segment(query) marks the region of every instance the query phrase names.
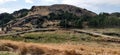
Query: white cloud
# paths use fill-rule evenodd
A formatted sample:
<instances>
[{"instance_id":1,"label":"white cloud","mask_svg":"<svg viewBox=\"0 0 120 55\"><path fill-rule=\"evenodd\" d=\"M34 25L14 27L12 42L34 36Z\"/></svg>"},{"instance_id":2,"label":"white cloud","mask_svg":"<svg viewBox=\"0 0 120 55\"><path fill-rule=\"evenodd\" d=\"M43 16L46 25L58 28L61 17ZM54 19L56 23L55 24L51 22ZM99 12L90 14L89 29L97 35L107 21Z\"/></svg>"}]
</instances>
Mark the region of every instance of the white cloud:
<instances>
[{"instance_id":1,"label":"white cloud","mask_svg":"<svg viewBox=\"0 0 120 55\"><path fill-rule=\"evenodd\" d=\"M1 4L12 1L17 1L15 0L0 0L0 4Z\"/></svg>"},{"instance_id":2,"label":"white cloud","mask_svg":"<svg viewBox=\"0 0 120 55\"><path fill-rule=\"evenodd\" d=\"M88 9L89 10L96 11L100 10L101 7L100 6L104 7L105 6L112 6L110 5L115 6L120 6L120 0L62 0L62 4L69 4L77 6Z\"/></svg>"},{"instance_id":3,"label":"white cloud","mask_svg":"<svg viewBox=\"0 0 120 55\"><path fill-rule=\"evenodd\" d=\"M95 10L99 8L95 5L91 4L91 2L89 2L90 0L85 1L87 0L63 0L62 3L63 4L69 4L74 5L79 7L84 8L91 10Z\"/></svg>"},{"instance_id":4,"label":"white cloud","mask_svg":"<svg viewBox=\"0 0 120 55\"><path fill-rule=\"evenodd\" d=\"M42 0L40 1L47 2L55 2L53 3L60 1L58 0Z\"/></svg>"},{"instance_id":5,"label":"white cloud","mask_svg":"<svg viewBox=\"0 0 120 55\"><path fill-rule=\"evenodd\" d=\"M104 4L109 5L120 5L120 0L62 0L62 3L66 3L77 4L82 4L95 5L100 5Z\"/></svg>"},{"instance_id":6,"label":"white cloud","mask_svg":"<svg viewBox=\"0 0 120 55\"><path fill-rule=\"evenodd\" d=\"M61 0L39 0L40 3L46 5L48 5L60 3Z\"/></svg>"},{"instance_id":7,"label":"white cloud","mask_svg":"<svg viewBox=\"0 0 120 55\"><path fill-rule=\"evenodd\" d=\"M8 9L4 8L0 8L0 13L6 12L10 11Z\"/></svg>"},{"instance_id":8,"label":"white cloud","mask_svg":"<svg viewBox=\"0 0 120 55\"><path fill-rule=\"evenodd\" d=\"M68 4L75 5L83 7L92 7L95 6L93 7L100 5L118 5L119 6L120 4L120 0L62 0L62 4Z\"/></svg>"},{"instance_id":9,"label":"white cloud","mask_svg":"<svg viewBox=\"0 0 120 55\"><path fill-rule=\"evenodd\" d=\"M85 2L88 3L95 5L99 5L103 4L110 5L120 5L120 0L89 0Z\"/></svg>"},{"instance_id":10,"label":"white cloud","mask_svg":"<svg viewBox=\"0 0 120 55\"><path fill-rule=\"evenodd\" d=\"M25 0L26 3L33 3L33 0Z\"/></svg>"},{"instance_id":11,"label":"white cloud","mask_svg":"<svg viewBox=\"0 0 120 55\"><path fill-rule=\"evenodd\" d=\"M4 13L5 12L9 13L13 13L13 12L18 10L22 8L6 8L2 7L1 9L0 7L0 13Z\"/></svg>"},{"instance_id":12,"label":"white cloud","mask_svg":"<svg viewBox=\"0 0 120 55\"><path fill-rule=\"evenodd\" d=\"M68 4L77 6L83 8L85 8L92 11L98 12L102 10L103 8L103 10L108 9L106 10L111 10L113 9L108 8L104 8L108 6L109 7L112 5L113 6L115 6L120 7L120 0L23 0L27 3L32 3L32 5L46 5L59 4ZM14 11L12 10L16 10L19 8L13 9L10 7L9 9L7 8L1 8L5 6L1 6L0 9L0 13L3 12L7 12L11 13L11 10ZM18 1L16 0L0 0L0 5L7 2L14 1ZM21 3L21 2L20 1L20 3ZM111 7L111 8L112 8L113 7ZM10 8L11 8L11 9L10 9Z\"/></svg>"}]
</instances>

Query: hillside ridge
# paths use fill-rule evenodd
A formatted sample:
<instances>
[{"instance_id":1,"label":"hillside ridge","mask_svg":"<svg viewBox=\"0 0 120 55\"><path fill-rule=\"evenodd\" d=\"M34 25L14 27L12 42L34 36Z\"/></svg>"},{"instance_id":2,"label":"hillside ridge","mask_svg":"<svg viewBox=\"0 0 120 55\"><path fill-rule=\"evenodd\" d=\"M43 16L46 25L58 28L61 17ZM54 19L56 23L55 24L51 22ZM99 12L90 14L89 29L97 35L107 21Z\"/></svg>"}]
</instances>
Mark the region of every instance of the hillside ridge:
<instances>
[{"instance_id":1,"label":"hillside ridge","mask_svg":"<svg viewBox=\"0 0 120 55\"><path fill-rule=\"evenodd\" d=\"M32 20L33 19L34 21L34 18L38 18L39 20L39 18L45 21L45 23L46 21L48 26L49 24L48 23L50 22L55 23L57 22L50 21L46 18L50 17L50 14L54 14L55 15L59 14L66 13L66 12L75 16L78 16L79 17L83 15L94 16L98 15L97 14L92 12L93 11L89 11L85 9L80 8L75 6L63 4L54 4L56 5L46 6L32 6L32 8L27 10L28 9L25 9L13 12L12 15L17 18L15 21L12 21L6 24L12 24L14 26L21 26L21 24L24 25L21 23L25 22L26 19L31 19ZM60 19L58 20L56 21L59 22L60 22L61 19ZM46 23L42 24L46 26ZM25 15L22 14L26 13L25 14ZM54 20L56 20L55 18ZM52 25L51 23L50 25ZM21 16L23 17L20 17Z\"/></svg>"}]
</instances>

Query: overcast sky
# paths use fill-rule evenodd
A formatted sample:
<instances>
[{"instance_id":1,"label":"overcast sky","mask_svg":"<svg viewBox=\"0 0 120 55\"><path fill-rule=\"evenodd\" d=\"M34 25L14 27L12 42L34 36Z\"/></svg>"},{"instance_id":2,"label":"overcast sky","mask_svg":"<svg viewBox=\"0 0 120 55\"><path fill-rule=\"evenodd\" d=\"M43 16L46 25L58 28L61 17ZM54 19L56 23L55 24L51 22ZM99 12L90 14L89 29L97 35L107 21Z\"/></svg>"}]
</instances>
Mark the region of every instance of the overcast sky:
<instances>
[{"instance_id":1,"label":"overcast sky","mask_svg":"<svg viewBox=\"0 0 120 55\"><path fill-rule=\"evenodd\" d=\"M115 12L120 12L120 0L0 0L0 13L6 12L11 13L16 10L18 10L24 8L30 9L33 5L35 6L36 5L37 6L46 5L61 4L68 4L83 8L84 8L91 11L96 12L94 13L106 12L110 13Z\"/></svg>"}]
</instances>

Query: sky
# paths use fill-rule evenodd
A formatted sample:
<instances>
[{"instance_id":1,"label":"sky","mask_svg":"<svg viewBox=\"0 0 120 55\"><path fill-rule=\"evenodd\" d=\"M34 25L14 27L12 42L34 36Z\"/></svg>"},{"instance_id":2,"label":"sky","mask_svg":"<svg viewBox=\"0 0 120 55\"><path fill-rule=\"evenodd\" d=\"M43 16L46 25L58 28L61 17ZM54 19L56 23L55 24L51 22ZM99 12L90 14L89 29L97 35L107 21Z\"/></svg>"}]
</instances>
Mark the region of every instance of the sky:
<instances>
[{"instance_id":1,"label":"sky","mask_svg":"<svg viewBox=\"0 0 120 55\"><path fill-rule=\"evenodd\" d=\"M120 0L0 0L0 13L7 12L8 13L12 13L13 12L24 8L29 9L33 6L49 6L55 4L64 4L73 5L78 7L87 9L88 10L92 11L96 13L107 12L107 13L120 12Z\"/></svg>"}]
</instances>

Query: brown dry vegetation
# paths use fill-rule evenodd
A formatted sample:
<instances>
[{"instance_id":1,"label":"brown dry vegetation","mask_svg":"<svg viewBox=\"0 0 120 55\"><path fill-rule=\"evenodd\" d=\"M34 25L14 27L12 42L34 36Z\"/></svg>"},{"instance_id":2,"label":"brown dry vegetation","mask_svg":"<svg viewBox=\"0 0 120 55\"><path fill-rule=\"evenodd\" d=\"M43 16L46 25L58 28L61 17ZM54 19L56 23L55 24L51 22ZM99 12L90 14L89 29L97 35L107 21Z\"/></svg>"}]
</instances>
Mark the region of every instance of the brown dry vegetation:
<instances>
[{"instance_id":1,"label":"brown dry vegetation","mask_svg":"<svg viewBox=\"0 0 120 55\"><path fill-rule=\"evenodd\" d=\"M102 46L104 47L100 46L96 46L94 45L92 46L84 44L72 45L74 44L38 44L32 43L18 42L7 40L0 40L0 51L10 51L18 53L18 55L24 55L28 54L33 55L120 55L120 47L119 46L117 47L110 47Z\"/></svg>"}]
</instances>

